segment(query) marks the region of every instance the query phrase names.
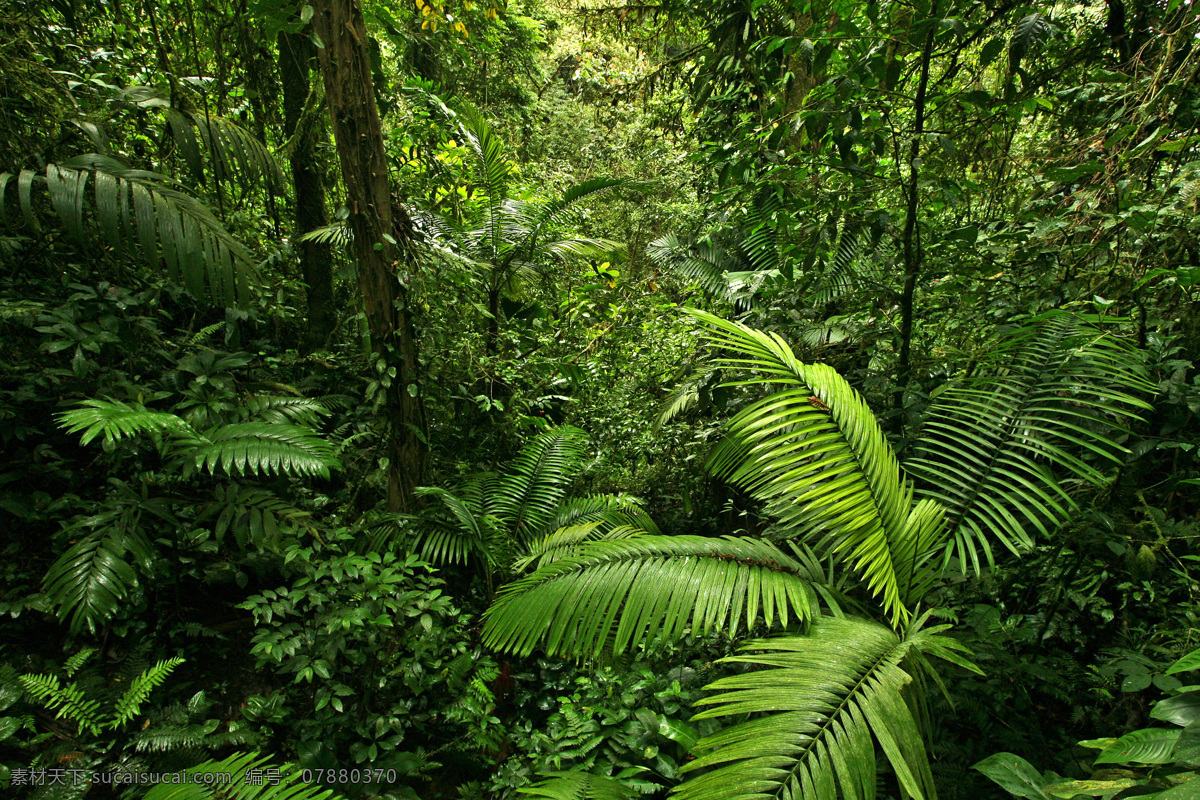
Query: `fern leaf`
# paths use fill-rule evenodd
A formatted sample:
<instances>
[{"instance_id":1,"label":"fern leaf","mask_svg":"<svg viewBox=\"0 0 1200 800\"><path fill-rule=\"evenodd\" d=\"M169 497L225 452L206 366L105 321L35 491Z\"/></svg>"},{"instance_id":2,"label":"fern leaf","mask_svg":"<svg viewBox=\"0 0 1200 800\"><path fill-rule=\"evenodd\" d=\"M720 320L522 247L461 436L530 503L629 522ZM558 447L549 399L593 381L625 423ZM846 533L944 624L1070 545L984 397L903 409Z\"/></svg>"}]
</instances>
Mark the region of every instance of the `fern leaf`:
<instances>
[{"instance_id":1,"label":"fern leaf","mask_svg":"<svg viewBox=\"0 0 1200 800\"><path fill-rule=\"evenodd\" d=\"M98 701L86 698L77 684L62 685L58 677L47 674L28 674L17 677L23 688L50 710L57 711L56 718L65 718L77 724L81 730L96 736L100 734L102 723Z\"/></svg>"},{"instance_id":2,"label":"fern leaf","mask_svg":"<svg viewBox=\"0 0 1200 800\"><path fill-rule=\"evenodd\" d=\"M505 587L485 615L483 639L491 647L527 655L537 646L549 653L576 656L601 653L610 643L617 654L660 636L676 638L689 628L695 632L734 632L758 624L787 626L790 617L802 622L814 612L815 596L804 568L768 542L750 538L679 536L643 536L627 539L589 542L581 546L578 553L556 561Z\"/></svg>"},{"instance_id":3,"label":"fern leaf","mask_svg":"<svg viewBox=\"0 0 1200 800\"><path fill-rule=\"evenodd\" d=\"M70 657L64 662L63 671L68 678L73 676L97 651L94 647L85 647Z\"/></svg>"},{"instance_id":4,"label":"fern leaf","mask_svg":"<svg viewBox=\"0 0 1200 800\"><path fill-rule=\"evenodd\" d=\"M568 425L542 432L522 450L498 483L496 491L489 493L486 511L504 522L517 540L526 544L543 534L566 493L567 485L584 467L588 454L588 435L581 430Z\"/></svg>"},{"instance_id":5,"label":"fern leaf","mask_svg":"<svg viewBox=\"0 0 1200 800\"><path fill-rule=\"evenodd\" d=\"M544 772L545 779L531 786L518 789L520 793L550 800L631 800L639 794L636 790L614 778L583 772Z\"/></svg>"},{"instance_id":6,"label":"fern leaf","mask_svg":"<svg viewBox=\"0 0 1200 800\"><path fill-rule=\"evenodd\" d=\"M164 681L176 667L185 661L181 656L159 661L154 667L145 671L133 680L129 688L118 700L109 727L113 729L118 728L134 718L140 711L141 706L149 696L152 691Z\"/></svg>"},{"instance_id":7,"label":"fern leaf","mask_svg":"<svg viewBox=\"0 0 1200 800\"><path fill-rule=\"evenodd\" d=\"M156 784L144 795L143 800L344 800L342 796L313 784L301 783L302 770L295 767L282 767L278 784L263 779L263 771L270 767L270 758L254 753L239 753L220 760L209 760L186 770L188 782L179 784Z\"/></svg>"}]
</instances>

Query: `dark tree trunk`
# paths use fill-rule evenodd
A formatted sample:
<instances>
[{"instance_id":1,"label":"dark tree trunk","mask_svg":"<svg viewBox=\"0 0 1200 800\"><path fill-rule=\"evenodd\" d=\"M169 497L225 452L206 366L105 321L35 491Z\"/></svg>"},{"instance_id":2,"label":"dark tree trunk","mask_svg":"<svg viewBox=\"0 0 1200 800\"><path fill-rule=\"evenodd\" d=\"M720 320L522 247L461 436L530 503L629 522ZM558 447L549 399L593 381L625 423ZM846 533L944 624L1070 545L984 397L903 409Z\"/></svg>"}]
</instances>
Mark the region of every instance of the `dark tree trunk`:
<instances>
[{"instance_id":1,"label":"dark tree trunk","mask_svg":"<svg viewBox=\"0 0 1200 800\"><path fill-rule=\"evenodd\" d=\"M310 65L316 54L316 48L308 36L301 33L280 32L278 40L279 60L282 85L285 134L292 144L290 164L295 200L296 237L327 225L328 221L324 186L315 151L322 134L322 128L315 114L304 115L310 94ZM325 347L335 325L331 249L328 243L306 241L299 244L301 271L306 286L307 324L304 346L308 352Z\"/></svg>"},{"instance_id":2,"label":"dark tree trunk","mask_svg":"<svg viewBox=\"0 0 1200 800\"><path fill-rule=\"evenodd\" d=\"M406 293L398 278L400 259L411 255L411 223L401 205L392 206L381 125L372 84L367 35L359 0L315 0L313 26L325 46L318 53L344 182L357 267L358 283L381 380L385 383L389 436L388 507L394 511L415 509L415 489L421 482L426 455L423 398L420 391L417 345Z\"/></svg>"}]
</instances>

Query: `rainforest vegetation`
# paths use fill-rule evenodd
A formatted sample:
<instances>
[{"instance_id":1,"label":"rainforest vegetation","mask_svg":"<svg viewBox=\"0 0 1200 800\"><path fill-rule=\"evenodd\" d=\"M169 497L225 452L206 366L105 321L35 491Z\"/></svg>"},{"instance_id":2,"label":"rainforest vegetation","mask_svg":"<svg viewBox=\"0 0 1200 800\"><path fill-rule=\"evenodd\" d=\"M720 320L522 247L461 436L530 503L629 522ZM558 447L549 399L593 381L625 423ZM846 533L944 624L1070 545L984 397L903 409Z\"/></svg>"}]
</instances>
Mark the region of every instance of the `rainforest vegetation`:
<instances>
[{"instance_id":1,"label":"rainforest vegetation","mask_svg":"<svg viewBox=\"0 0 1200 800\"><path fill-rule=\"evenodd\" d=\"M5 0L0 30L0 797L39 800L507 800L514 798L737 800L1200 798L1200 122L1200 14L1185 0Z\"/></svg>"}]
</instances>

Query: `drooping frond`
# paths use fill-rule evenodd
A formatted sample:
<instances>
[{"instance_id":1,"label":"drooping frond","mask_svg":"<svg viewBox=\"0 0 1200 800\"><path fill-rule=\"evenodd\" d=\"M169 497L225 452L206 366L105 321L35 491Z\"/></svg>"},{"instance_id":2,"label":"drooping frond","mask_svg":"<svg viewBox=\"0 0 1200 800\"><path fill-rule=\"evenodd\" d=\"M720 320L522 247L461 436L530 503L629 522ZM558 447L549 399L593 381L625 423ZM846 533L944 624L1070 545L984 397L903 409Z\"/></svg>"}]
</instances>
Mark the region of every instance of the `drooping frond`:
<instances>
[{"instance_id":1,"label":"drooping frond","mask_svg":"<svg viewBox=\"0 0 1200 800\"><path fill-rule=\"evenodd\" d=\"M293 506L271 490L230 484L213 488L213 501L196 520L201 525L211 522L215 539L219 542L231 531L240 548L254 547L261 550L278 549L282 544L281 537L303 530L313 530L309 512Z\"/></svg>"},{"instance_id":2,"label":"drooping frond","mask_svg":"<svg viewBox=\"0 0 1200 800\"><path fill-rule=\"evenodd\" d=\"M116 728L133 719L141 711L141 706L148 698L151 692L164 681L176 667L183 663L185 659L181 657L175 657L170 659L162 660L133 679L127 691L117 700L110 727Z\"/></svg>"},{"instance_id":3,"label":"drooping frond","mask_svg":"<svg viewBox=\"0 0 1200 800\"><path fill-rule=\"evenodd\" d=\"M991 346L988 361L972 378L955 383L940 394L904 467L917 481L917 494L940 502L946 509L954 550L965 570L969 564L978 572L982 561L991 562L993 538L1015 553L1033 545L1032 530L1044 533L1065 521L1076 505L1054 473L1094 484L1103 483L1105 462L1117 465L1124 450L1114 438L1124 423L1149 406L1131 393L1154 391L1131 348L1118 339L1063 313L1045 318L1006 337L1004 341Z\"/></svg>"},{"instance_id":4,"label":"drooping frond","mask_svg":"<svg viewBox=\"0 0 1200 800\"><path fill-rule=\"evenodd\" d=\"M82 240L88 225L88 180L92 182L94 225L114 248L128 250L136 242L145 261L154 269L164 262L169 276L182 282L193 295L200 296L207 289L218 303L231 304L245 300L255 271L249 251L233 237L202 203L180 190L171 178L152 172L130 169L120 161L96 153L47 166L43 177L24 169L17 176L18 202L26 225L35 232L40 231L31 188L36 184L45 186L50 205L69 234ZM7 198L3 191L8 182L8 174L0 176L0 208L6 208Z\"/></svg>"},{"instance_id":5,"label":"drooping frond","mask_svg":"<svg viewBox=\"0 0 1200 800\"><path fill-rule=\"evenodd\" d=\"M58 417L60 425L72 434L84 431L79 442L85 446L103 433L105 443L118 441L124 438L143 433L166 433L191 429L186 422L174 414L147 410L144 406L117 401L88 399L79 404L84 407L60 413Z\"/></svg>"},{"instance_id":6,"label":"drooping frond","mask_svg":"<svg viewBox=\"0 0 1200 800\"><path fill-rule=\"evenodd\" d=\"M492 550L502 545L504 526L502 521L483 510L483 496L488 487L495 484L495 475L486 474L466 480L457 494L438 487L420 487L416 490L417 496L435 498L440 502L440 509L420 515L412 531L412 547L417 548L422 558L436 565L465 563L473 556L492 561ZM449 512L440 515L437 511Z\"/></svg>"},{"instance_id":7,"label":"drooping frond","mask_svg":"<svg viewBox=\"0 0 1200 800\"><path fill-rule=\"evenodd\" d=\"M229 119L193 111L187 112L167 107L165 111L168 130L180 155L197 183L206 183L204 166L207 161L218 180L226 182L237 177L241 182L260 185L268 191L282 192L286 184L282 171L268 148L248 131Z\"/></svg>"},{"instance_id":8,"label":"drooping frond","mask_svg":"<svg viewBox=\"0 0 1200 800\"><path fill-rule=\"evenodd\" d=\"M77 634L85 627L92 632L115 615L121 602L127 597L137 578L131 562L149 563L152 547L144 533L136 527L118 522L82 537L55 561L43 580L43 589L61 620L68 620L71 634Z\"/></svg>"},{"instance_id":9,"label":"drooping frond","mask_svg":"<svg viewBox=\"0 0 1200 800\"><path fill-rule=\"evenodd\" d=\"M1034 12L1025 16L1017 22L1009 43L1009 74L1016 72L1022 59L1032 48L1049 34L1052 28L1050 20L1042 12Z\"/></svg>"},{"instance_id":10,"label":"drooping frond","mask_svg":"<svg viewBox=\"0 0 1200 800\"><path fill-rule=\"evenodd\" d=\"M517 540L526 543L543 533L565 496L568 485L585 466L588 455L588 436L583 430L569 426L560 426L539 434L524 448L499 480L495 491L490 493L486 511L504 522Z\"/></svg>"},{"instance_id":11,"label":"drooping frond","mask_svg":"<svg viewBox=\"0 0 1200 800\"><path fill-rule=\"evenodd\" d=\"M692 244L681 241L676 234L668 234L648 243L646 250L647 257L657 266L676 273L686 280L696 282L707 295L727 299L728 289L725 273L736 266L722 250L709 243Z\"/></svg>"},{"instance_id":12,"label":"drooping frond","mask_svg":"<svg viewBox=\"0 0 1200 800\"><path fill-rule=\"evenodd\" d=\"M185 770L189 777L185 783L160 783L153 786L144 796L143 800L343 800L341 796L316 784L302 782L303 772L297 767L282 769L278 781L263 779L264 770L271 766L271 759L255 753L240 753L221 760L209 760Z\"/></svg>"},{"instance_id":13,"label":"drooping frond","mask_svg":"<svg viewBox=\"0 0 1200 800\"><path fill-rule=\"evenodd\" d=\"M614 778L583 772L550 772L543 774L547 778L531 786L518 789L519 793L550 800L631 800L639 794L636 790Z\"/></svg>"},{"instance_id":14,"label":"drooping frond","mask_svg":"<svg viewBox=\"0 0 1200 800\"><path fill-rule=\"evenodd\" d=\"M899 556L912 556L909 538L917 531L908 524L913 491L905 483L893 451L866 402L835 370L825 365L801 363L781 338L695 310L692 314L709 325L708 341L718 352L715 363L730 370L753 370L756 375L736 384L764 384L783 388L740 412L730 423L730 435L712 454L709 467L767 503L767 512L779 520L779 528L788 536L806 538L843 556L860 572L896 623L908 618L901 581L907 567L896 562Z\"/></svg>"},{"instance_id":15,"label":"drooping frond","mask_svg":"<svg viewBox=\"0 0 1200 800\"><path fill-rule=\"evenodd\" d=\"M579 202L616 189L636 187L638 184L622 179L601 177L579 183L570 187L559 197L549 202L537 204L522 203L514 200L509 213L529 232L525 247L531 248L537 245L548 228L561 222L574 206Z\"/></svg>"},{"instance_id":16,"label":"drooping frond","mask_svg":"<svg viewBox=\"0 0 1200 800\"><path fill-rule=\"evenodd\" d=\"M569 526L595 522L611 526L625 525L640 529L643 533L660 534L661 532L651 518L642 509L640 500L629 495L619 494L615 495L595 495L567 500L562 503L546 526L547 533Z\"/></svg>"},{"instance_id":17,"label":"drooping frond","mask_svg":"<svg viewBox=\"0 0 1200 800\"><path fill-rule=\"evenodd\" d=\"M814 612L815 596L803 567L769 542L746 537L642 536L620 540L596 541L582 545L577 554L556 561L507 586L486 613L483 638L488 646L526 655L539 647L553 655L581 656L601 653L609 644L617 654L661 635L673 639L690 628L695 633L723 631L731 634L761 622L769 626L786 626L791 618L802 622Z\"/></svg>"},{"instance_id":18,"label":"drooping frond","mask_svg":"<svg viewBox=\"0 0 1200 800\"><path fill-rule=\"evenodd\" d=\"M723 678L706 688L716 693L697 702L706 707L695 719L753 716L698 741L692 751L700 757L684 766L685 773L715 767L688 780L674 791L680 800L871 800L876 796L876 745L883 751L907 797L932 800L936 795L920 732L902 692L912 679L900 665L912 645L884 626L863 619L823 617L813 621L806 636L783 636L752 642L742 649L754 652L725 660L765 668Z\"/></svg>"},{"instance_id":19,"label":"drooping frond","mask_svg":"<svg viewBox=\"0 0 1200 800\"><path fill-rule=\"evenodd\" d=\"M256 422L247 422L220 426L205 432L181 455L193 468L216 474L218 470L230 475L259 474L273 474L296 476L316 476L328 478L331 470L341 468L334 447L305 426Z\"/></svg>"}]
</instances>

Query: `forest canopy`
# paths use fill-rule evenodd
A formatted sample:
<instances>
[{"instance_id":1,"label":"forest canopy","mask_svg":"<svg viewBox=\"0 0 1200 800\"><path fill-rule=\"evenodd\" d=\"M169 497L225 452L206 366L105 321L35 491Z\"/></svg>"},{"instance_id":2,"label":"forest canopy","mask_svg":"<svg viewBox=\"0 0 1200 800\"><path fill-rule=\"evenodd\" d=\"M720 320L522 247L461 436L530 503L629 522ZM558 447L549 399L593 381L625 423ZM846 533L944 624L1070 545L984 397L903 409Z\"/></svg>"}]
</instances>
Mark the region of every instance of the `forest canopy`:
<instances>
[{"instance_id":1,"label":"forest canopy","mask_svg":"<svg viewBox=\"0 0 1200 800\"><path fill-rule=\"evenodd\" d=\"M511 798L746 800L1200 797L1200 371L1200 18L1189 0L1024 3L1005 0L717 0L713 3L532 0L9 0L0 21L0 434L0 794L34 800L507 800Z\"/></svg>"}]
</instances>

